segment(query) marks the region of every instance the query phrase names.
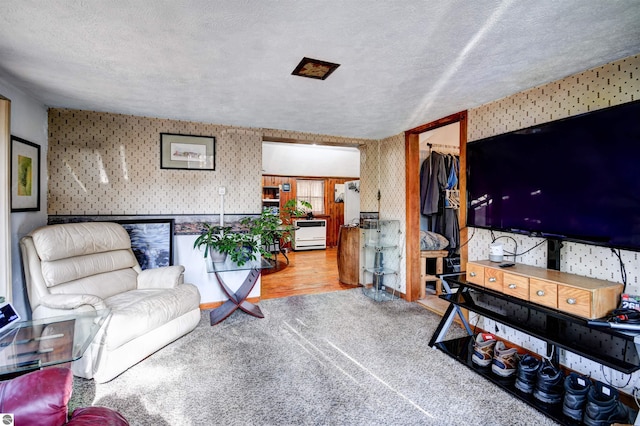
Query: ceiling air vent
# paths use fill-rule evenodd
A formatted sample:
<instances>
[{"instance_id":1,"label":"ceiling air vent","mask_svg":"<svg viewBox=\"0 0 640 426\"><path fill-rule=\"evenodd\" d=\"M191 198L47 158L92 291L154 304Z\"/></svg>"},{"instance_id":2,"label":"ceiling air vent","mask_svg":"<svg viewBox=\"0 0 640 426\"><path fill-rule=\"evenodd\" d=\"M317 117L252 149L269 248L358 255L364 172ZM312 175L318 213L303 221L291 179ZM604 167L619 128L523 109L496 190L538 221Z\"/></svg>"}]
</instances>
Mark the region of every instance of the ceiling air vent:
<instances>
[{"instance_id":1,"label":"ceiling air vent","mask_svg":"<svg viewBox=\"0 0 640 426\"><path fill-rule=\"evenodd\" d=\"M291 74L294 75L316 79L324 80L341 64L337 64L319 60L304 57Z\"/></svg>"}]
</instances>

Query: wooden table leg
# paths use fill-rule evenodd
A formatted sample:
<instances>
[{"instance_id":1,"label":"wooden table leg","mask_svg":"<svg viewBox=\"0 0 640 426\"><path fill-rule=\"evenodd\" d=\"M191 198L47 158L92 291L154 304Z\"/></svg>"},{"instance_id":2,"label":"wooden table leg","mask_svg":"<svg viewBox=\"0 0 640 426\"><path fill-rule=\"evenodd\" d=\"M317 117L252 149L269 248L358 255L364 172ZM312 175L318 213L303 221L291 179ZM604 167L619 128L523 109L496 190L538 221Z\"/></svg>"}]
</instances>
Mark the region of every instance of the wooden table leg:
<instances>
[{"instance_id":1,"label":"wooden table leg","mask_svg":"<svg viewBox=\"0 0 640 426\"><path fill-rule=\"evenodd\" d=\"M419 299L424 299L426 296L426 279L427 275L426 272L427 262L427 258L423 257L421 257L420 262L421 264L420 269L420 281L421 285L420 286Z\"/></svg>"},{"instance_id":2,"label":"wooden table leg","mask_svg":"<svg viewBox=\"0 0 640 426\"><path fill-rule=\"evenodd\" d=\"M426 297L426 282L435 282L435 295L442 295L442 283L438 276L444 272L444 259L449 253L445 250L425 250L420 253L421 266L420 279L421 283L420 292L420 298L422 299ZM435 273L431 274L427 273L427 266L428 260L426 259L435 259Z\"/></svg>"},{"instance_id":3,"label":"wooden table leg","mask_svg":"<svg viewBox=\"0 0 640 426\"><path fill-rule=\"evenodd\" d=\"M436 260L436 275L441 275L444 271L444 264L443 257L437 257ZM436 281L436 295L441 295L442 293L442 283L441 279L438 278Z\"/></svg>"},{"instance_id":4,"label":"wooden table leg","mask_svg":"<svg viewBox=\"0 0 640 426\"><path fill-rule=\"evenodd\" d=\"M286 259L286 263L288 266L290 262L288 257L286 249L281 247L280 250L280 251L285 258Z\"/></svg>"}]
</instances>

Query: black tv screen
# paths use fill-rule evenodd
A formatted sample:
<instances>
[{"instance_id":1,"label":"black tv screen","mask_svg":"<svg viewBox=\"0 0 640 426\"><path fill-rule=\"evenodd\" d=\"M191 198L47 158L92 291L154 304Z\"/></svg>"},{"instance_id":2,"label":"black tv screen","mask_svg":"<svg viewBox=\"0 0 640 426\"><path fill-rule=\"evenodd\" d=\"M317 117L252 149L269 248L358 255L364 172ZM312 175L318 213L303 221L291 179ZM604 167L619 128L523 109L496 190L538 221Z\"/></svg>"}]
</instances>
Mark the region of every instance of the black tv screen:
<instances>
[{"instance_id":1,"label":"black tv screen","mask_svg":"<svg viewBox=\"0 0 640 426\"><path fill-rule=\"evenodd\" d=\"M472 142L467 145L467 225L544 237L562 239L640 251L640 101L628 103Z\"/></svg>"}]
</instances>

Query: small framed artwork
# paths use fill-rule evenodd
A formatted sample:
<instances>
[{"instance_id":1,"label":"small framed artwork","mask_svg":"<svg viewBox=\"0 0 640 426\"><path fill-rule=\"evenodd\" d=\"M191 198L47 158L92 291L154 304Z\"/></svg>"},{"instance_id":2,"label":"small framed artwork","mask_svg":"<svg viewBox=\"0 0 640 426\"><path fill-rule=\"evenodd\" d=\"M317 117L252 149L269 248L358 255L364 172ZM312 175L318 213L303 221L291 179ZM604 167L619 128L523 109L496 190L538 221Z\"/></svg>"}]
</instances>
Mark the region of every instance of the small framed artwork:
<instances>
[{"instance_id":1,"label":"small framed artwork","mask_svg":"<svg viewBox=\"0 0 640 426\"><path fill-rule=\"evenodd\" d=\"M174 219L149 219L145 220L118 220L116 222L122 225L128 232L131 240L132 250L142 270L149 269L165 266L169 266L173 264L173 249Z\"/></svg>"},{"instance_id":2,"label":"small framed artwork","mask_svg":"<svg viewBox=\"0 0 640 426\"><path fill-rule=\"evenodd\" d=\"M342 203L344 202L345 192L345 184L335 184L334 195L334 201L337 203Z\"/></svg>"},{"instance_id":3,"label":"small framed artwork","mask_svg":"<svg viewBox=\"0 0 640 426\"><path fill-rule=\"evenodd\" d=\"M209 136L184 135L168 133L161 133L161 169L211 170L215 170L215 137Z\"/></svg>"},{"instance_id":4,"label":"small framed artwork","mask_svg":"<svg viewBox=\"0 0 640 426\"><path fill-rule=\"evenodd\" d=\"M28 141L15 136L11 136L11 212L40 211L40 146Z\"/></svg>"}]
</instances>

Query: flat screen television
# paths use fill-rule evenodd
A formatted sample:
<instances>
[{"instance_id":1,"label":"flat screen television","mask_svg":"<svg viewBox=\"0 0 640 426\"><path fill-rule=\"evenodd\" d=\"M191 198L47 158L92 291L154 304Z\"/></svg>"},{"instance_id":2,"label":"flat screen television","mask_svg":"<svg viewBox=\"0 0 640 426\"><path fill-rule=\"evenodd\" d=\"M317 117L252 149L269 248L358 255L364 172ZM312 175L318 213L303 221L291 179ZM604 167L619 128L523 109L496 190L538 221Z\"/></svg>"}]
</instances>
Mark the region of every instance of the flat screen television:
<instances>
[{"instance_id":1,"label":"flat screen television","mask_svg":"<svg viewBox=\"0 0 640 426\"><path fill-rule=\"evenodd\" d=\"M640 100L583 114L472 142L467 145L467 226L476 227L619 248L640 251Z\"/></svg>"}]
</instances>

